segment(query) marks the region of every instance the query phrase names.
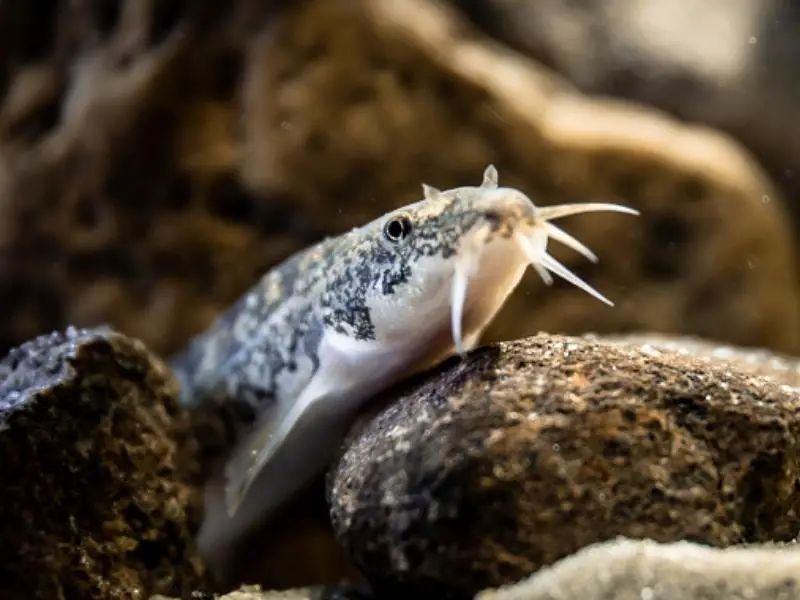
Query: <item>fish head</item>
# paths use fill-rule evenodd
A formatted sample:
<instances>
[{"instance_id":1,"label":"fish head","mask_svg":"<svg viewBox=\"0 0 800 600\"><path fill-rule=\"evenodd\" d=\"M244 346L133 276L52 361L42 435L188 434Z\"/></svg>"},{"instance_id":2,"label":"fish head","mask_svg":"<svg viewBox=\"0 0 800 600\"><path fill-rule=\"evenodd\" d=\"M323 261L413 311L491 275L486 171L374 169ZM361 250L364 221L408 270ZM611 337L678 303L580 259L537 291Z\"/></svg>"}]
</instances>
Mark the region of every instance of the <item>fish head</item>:
<instances>
[{"instance_id":1,"label":"fish head","mask_svg":"<svg viewBox=\"0 0 800 600\"><path fill-rule=\"evenodd\" d=\"M358 234L369 243L368 260L362 261L365 284L365 308L368 312L374 337L387 347L403 348L433 356L463 353L473 346L520 282L528 267L533 267L546 283L552 283L551 273L557 274L608 304L608 300L546 253L549 240L556 239L595 261L597 257L581 243L551 222L560 217L594 211L611 211L638 214L635 210L620 205L596 203L537 207L529 196L516 188L499 186L497 170L491 165L486 168L480 185L441 190L423 183L423 199L390 212L361 229Z\"/></svg>"}]
</instances>

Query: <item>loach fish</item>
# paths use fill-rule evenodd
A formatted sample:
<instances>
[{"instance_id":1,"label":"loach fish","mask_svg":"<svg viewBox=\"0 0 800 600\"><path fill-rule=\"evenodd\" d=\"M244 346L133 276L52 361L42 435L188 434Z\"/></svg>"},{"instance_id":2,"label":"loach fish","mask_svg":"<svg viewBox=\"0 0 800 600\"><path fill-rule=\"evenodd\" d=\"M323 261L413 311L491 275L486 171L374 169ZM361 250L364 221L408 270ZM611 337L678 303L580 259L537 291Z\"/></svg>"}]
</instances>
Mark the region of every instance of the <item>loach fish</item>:
<instances>
[{"instance_id":1,"label":"loach fish","mask_svg":"<svg viewBox=\"0 0 800 600\"><path fill-rule=\"evenodd\" d=\"M486 167L481 185L441 190L423 183L423 200L391 211L369 223L300 251L270 271L209 329L192 340L185 351L173 359L172 366L181 385L182 403L190 409L207 402L228 403L246 420L221 475L207 483L205 519L198 535L198 548L206 557L218 555L246 531L279 510L328 466L357 416L371 397L401 379L475 347L481 335L531 266L549 286L555 274L611 306L610 301L547 253L548 241L554 239L597 263L598 257L578 240L552 223L556 218L596 211L612 211L637 215L637 211L618 204L590 203L538 207L520 190L498 186L498 173L492 165Z\"/></svg>"}]
</instances>

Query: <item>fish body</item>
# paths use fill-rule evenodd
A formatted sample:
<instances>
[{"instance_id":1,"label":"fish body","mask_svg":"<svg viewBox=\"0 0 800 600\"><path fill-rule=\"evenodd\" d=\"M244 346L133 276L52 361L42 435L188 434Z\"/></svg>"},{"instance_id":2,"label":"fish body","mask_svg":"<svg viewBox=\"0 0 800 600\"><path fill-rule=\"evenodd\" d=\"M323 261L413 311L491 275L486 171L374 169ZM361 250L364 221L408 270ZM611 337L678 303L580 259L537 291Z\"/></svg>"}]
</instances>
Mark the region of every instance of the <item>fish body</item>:
<instances>
[{"instance_id":1,"label":"fish body","mask_svg":"<svg viewBox=\"0 0 800 600\"><path fill-rule=\"evenodd\" d=\"M191 341L185 352L174 359L172 366L180 382L183 403L190 408L207 402L226 403L241 419L239 438L222 475L207 485L205 519L197 541L202 554L214 558L248 530L280 509L328 465L354 420L370 399L392 384L447 357L471 349L531 265L549 285L552 271L611 304L545 252L549 239L556 239L596 261L590 250L549 221L562 216L600 210L638 214L630 208L611 204L577 204L538 208L519 190L499 187L495 168L489 165L479 186L468 186L442 191L423 183L423 199L390 212L366 224L297 253L270 271L209 329Z\"/></svg>"}]
</instances>

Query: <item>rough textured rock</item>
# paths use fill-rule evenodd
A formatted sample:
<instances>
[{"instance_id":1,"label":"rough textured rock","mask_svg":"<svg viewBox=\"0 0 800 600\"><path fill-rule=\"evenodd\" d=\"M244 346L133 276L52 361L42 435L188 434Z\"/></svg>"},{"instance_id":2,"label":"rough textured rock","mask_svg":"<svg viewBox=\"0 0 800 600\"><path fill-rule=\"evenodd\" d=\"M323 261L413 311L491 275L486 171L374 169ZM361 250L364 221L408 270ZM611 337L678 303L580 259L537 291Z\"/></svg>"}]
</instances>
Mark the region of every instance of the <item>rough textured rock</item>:
<instances>
[{"instance_id":1,"label":"rough textured rock","mask_svg":"<svg viewBox=\"0 0 800 600\"><path fill-rule=\"evenodd\" d=\"M356 435L329 476L331 516L339 540L377 589L435 597L447 589L467 596L488 587L514 582L588 545L621 535L663 541L691 540L716 546L792 539L800 533L800 463L795 448L800 429L800 395L796 388L716 362L677 353L644 351L635 345L543 335L480 349L461 362L452 360L393 396L391 404Z\"/></svg>"},{"instance_id":2,"label":"rough textured rock","mask_svg":"<svg viewBox=\"0 0 800 600\"><path fill-rule=\"evenodd\" d=\"M481 28L511 46L557 70L587 93L612 95L647 103L688 121L706 123L731 133L748 147L768 169L788 197L795 216L796 230L800 234L800 174L794 166L800 163L800 85L795 71L799 52L800 12L795 4L777 1L711 0L700 5L690 0L665 3L658 0L553 0L535 5L524 0L454 0Z\"/></svg>"},{"instance_id":3,"label":"rough textured rock","mask_svg":"<svg viewBox=\"0 0 800 600\"><path fill-rule=\"evenodd\" d=\"M800 345L795 267L797 250L790 240L783 203L770 181L734 143L709 131L680 124L640 106L585 98L561 79L491 43L454 10L423 0L266 2L129 2L108 9L103 3L56 3L24 9L0 9L4 59L0 70L0 299L0 347L67 324L109 323L165 354L175 350L248 287L263 269L326 233L337 233L419 195L422 180L443 187L478 181L487 162L496 163L503 183L520 186L543 203L590 198L628 202L644 212L634 223L624 216L589 215L571 220L566 227L598 252L601 264L587 268L570 255L558 255L619 303L613 311L563 284L548 290L532 276L489 333L491 340L540 331L573 332L641 329L691 333L738 343L791 351Z\"/></svg>"},{"instance_id":4,"label":"rough textured rock","mask_svg":"<svg viewBox=\"0 0 800 600\"><path fill-rule=\"evenodd\" d=\"M486 591L477 595L476 600L735 600L750 598L762 600L800 600L800 550L795 547L764 547L715 549L689 543L659 544L649 541L618 540L592 546L541 571L523 582L497 590Z\"/></svg>"},{"instance_id":5,"label":"rough textured rock","mask_svg":"<svg viewBox=\"0 0 800 600\"><path fill-rule=\"evenodd\" d=\"M197 516L191 512L193 490L182 482L178 446L188 433L188 421L176 402L177 385L171 374L142 344L109 330L67 330L34 339L13 350L0 363L0 540L0 597L11 599L81 598L85 599L140 598L154 592L184 594L203 583L203 569L195 555L190 531Z\"/></svg>"},{"instance_id":6,"label":"rough textured rock","mask_svg":"<svg viewBox=\"0 0 800 600\"><path fill-rule=\"evenodd\" d=\"M711 361L720 365L728 365L740 371L769 377L782 384L800 389L800 357L780 354L757 348L744 348L717 344L703 339L691 337L668 336L661 334L630 334L622 336L604 336L601 340L613 343L632 344L640 347L642 352L650 354L661 351L691 355L703 361ZM586 335L586 339L592 339L593 335Z\"/></svg>"},{"instance_id":7,"label":"rough textured rock","mask_svg":"<svg viewBox=\"0 0 800 600\"><path fill-rule=\"evenodd\" d=\"M197 592L193 595L192 600L372 600L373 596L366 587L344 583L330 586L315 586L277 591L271 590L265 590L260 586L244 586L239 589L223 595L216 595ZM155 596L149 600L173 600L163 596Z\"/></svg>"}]
</instances>

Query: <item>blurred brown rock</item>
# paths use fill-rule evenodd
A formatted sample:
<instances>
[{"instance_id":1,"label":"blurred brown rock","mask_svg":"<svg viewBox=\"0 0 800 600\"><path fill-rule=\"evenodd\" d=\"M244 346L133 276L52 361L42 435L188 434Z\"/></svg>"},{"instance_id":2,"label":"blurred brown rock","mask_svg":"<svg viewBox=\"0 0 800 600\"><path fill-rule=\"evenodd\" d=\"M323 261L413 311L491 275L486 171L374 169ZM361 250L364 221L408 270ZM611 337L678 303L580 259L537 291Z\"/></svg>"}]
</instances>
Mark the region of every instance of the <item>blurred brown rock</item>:
<instances>
[{"instance_id":1,"label":"blurred brown rock","mask_svg":"<svg viewBox=\"0 0 800 600\"><path fill-rule=\"evenodd\" d=\"M198 521L195 490L185 482L179 447L189 434L188 418L177 402L177 384L163 364L140 343L109 330L76 330L71 328L32 340L12 350L0 363L0 598L11 600L41 600L82 598L86 600L142 598L152 593L187 594L204 583L204 568L195 552L192 532Z\"/></svg>"},{"instance_id":2,"label":"blurred brown rock","mask_svg":"<svg viewBox=\"0 0 800 600\"><path fill-rule=\"evenodd\" d=\"M260 586L245 586L223 595L216 595L197 592L192 596L192 600L375 600L373 595L367 589L343 583L327 586L309 586L291 589L271 590L265 589ZM163 596L155 596L149 600L174 600Z\"/></svg>"},{"instance_id":3,"label":"blurred brown rock","mask_svg":"<svg viewBox=\"0 0 800 600\"><path fill-rule=\"evenodd\" d=\"M558 71L586 93L611 95L649 104L690 122L699 122L722 129L735 137L753 152L779 184L795 217L796 233L800 233L800 99L800 83L797 66L800 56L800 11L796 3L773 0L710 0L701 4L691 0L545 0L533 3L526 0L452 0L483 30L504 43Z\"/></svg>"},{"instance_id":4,"label":"blurred brown rock","mask_svg":"<svg viewBox=\"0 0 800 600\"><path fill-rule=\"evenodd\" d=\"M576 217L564 225L598 252L602 261L589 269L568 255L558 255L619 304L612 310L564 284L548 290L531 275L487 337L491 340L545 331L561 332L649 330L696 334L740 344L796 351L800 336L795 256L781 196L748 155L728 139L713 132L676 123L660 113L636 105L585 98L558 77L488 41L453 10L425 0L306 1L294 3L130 2L110 8L94 3L54 3L46 10L15 3L0 8L4 60L0 68L0 308L0 348L65 325L107 322L165 354L175 350L253 283L264 269L325 234L333 234L419 196L422 181L445 187L478 181L487 162L496 163L503 184L519 186L542 203L587 199L626 202L644 211L640 220L611 215Z\"/></svg>"},{"instance_id":5,"label":"blurred brown rock","mask_svg":"<svg viewBox=\"0 0 800 600\"><path fill-rule=\"evenodd\" d=\"M589 545L620 536L666 542L686 540L713 546L793 540L800 534L800 465L795 448L800 429L800 388L738 370L733 362L662 350L646 345L541 334L535 337L478 349L462 361L454 359L392 394L390 405L356 435L329 476L331 515L338 538L379 593L389 591L399 597L438 598L449 592L467 598L485 588L511 584Z\"/></svg>"}]
</instances>

